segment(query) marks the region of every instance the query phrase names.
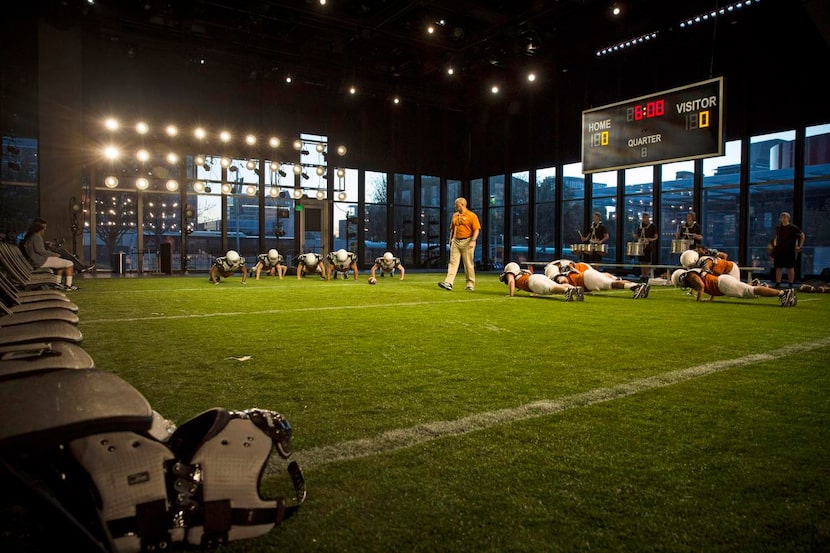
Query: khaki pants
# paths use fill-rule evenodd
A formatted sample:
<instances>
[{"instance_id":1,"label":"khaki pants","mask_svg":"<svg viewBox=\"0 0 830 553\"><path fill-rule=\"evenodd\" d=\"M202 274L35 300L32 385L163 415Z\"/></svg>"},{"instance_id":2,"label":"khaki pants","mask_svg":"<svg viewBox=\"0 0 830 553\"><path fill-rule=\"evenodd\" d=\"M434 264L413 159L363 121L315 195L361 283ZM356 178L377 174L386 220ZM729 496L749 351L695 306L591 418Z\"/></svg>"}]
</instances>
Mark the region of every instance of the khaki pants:
<instances>
[{"instance_id":1,"label":"khaki pants","mask_svg":"<svg viewBox=\"0 0 830 553\"><path fill-rule=\"evenodd\" d=\"M471 238L453 239L450 248L450 255L447 275L444 282L452 284L458 271L460 263L463 261L464 268L466 276L466 286L475 286L474 248L469 248Z\"/></svg>"}]
</instances>

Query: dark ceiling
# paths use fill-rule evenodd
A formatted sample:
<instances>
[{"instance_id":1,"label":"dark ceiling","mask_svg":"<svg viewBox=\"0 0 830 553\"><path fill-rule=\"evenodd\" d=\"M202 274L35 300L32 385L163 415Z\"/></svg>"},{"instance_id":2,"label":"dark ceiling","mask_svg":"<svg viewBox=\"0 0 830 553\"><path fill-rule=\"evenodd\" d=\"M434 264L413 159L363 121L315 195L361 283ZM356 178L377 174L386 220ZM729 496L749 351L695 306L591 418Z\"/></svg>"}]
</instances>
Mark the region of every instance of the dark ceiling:
<instances>
[{"instance_id":1,"label":"dark ceiling","mask_svg":"<svg viewBox=\"0 0 830 553\"><path fill-rule=\"evenodd\" d=\"M778 34L822 36L824 0L750 0L751 4L688 30L680 28L681 21L736 3L710 0L363 0L330 0L322 7L318 0L98 0L91 6L84 0L45 1L49 16L56 25L70 25L80 21L86 31L130 57L153 55L153 51L179 57L183 63L231 68L236 78L280 82L290 73L297 84L328 94L346 94L353 84L359 95L382 99L398 94L402 99L452 109L469 109L485 99L492 84L498 84L506 96L524 87L560 83L585 87L586 79L606 76L612 84L629 77L642 83L643 93L661 89L663 81L671 82L672 67L686 64L685 73L673 86L729 72L735 45L759 40L773 28ZM649 33L658 33L654 41L607 56L596 56L597 50ZM526 72L537 72L537 85L526 83ZM612 17L611 6L620 5L622 14ZM452 78L445 73L450 64L456 69ZM611 85L611 94L628 94ZM426 33L427 25L435 25L435 34Z\"/></svg>"}]
</instances>

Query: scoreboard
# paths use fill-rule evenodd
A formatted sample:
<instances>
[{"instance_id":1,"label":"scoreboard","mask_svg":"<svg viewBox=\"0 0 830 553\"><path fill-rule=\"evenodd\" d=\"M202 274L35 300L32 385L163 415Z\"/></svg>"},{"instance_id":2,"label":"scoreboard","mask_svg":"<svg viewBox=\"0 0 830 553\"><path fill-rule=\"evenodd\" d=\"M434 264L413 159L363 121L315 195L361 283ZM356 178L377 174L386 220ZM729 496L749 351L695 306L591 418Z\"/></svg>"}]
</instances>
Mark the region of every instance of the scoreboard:
<instances>
[{"instance_id":1,"label":"scoreboard","mask_svg":"<svg viewBox=\"0 0 830 553\"><path fill-rule=\"evenodd\" d=\"M590 173L723 155L723 76L713 79L589 110L582 111L582 173Z\"/></svg>"}]
</instances>

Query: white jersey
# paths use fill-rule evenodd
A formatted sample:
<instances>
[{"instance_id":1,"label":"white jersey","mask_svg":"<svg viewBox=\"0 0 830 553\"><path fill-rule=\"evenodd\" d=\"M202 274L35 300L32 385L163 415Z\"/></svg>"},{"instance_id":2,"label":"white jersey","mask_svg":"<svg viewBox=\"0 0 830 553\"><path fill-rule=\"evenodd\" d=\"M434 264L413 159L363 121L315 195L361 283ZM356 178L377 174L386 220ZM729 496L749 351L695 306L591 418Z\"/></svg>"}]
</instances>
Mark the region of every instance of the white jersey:
<instances>
[{"instance_id":1,"label":"white jersey","mask_svg":"<svg viewBox=\"0 0 830 553\"><path fill-rule=\"evenodd\" d=\"M257 263L261 263L265 268L273 268L278 266L284 264L284 257L280 253L276 260L272 260L267 254L259 254L257 257Z\"/></svg>"},{"instance_id":2,"label":"white jersey","mask_svg":"<svg viewBox=\"0 0 830 553\"><path fill-rule=\"evenodd\" d=\"M227 258L223 256L215 259L214 264L222 271L228 273L233 272L241 268L245 263L244 257L240 257L236 263L230 263Z\"/></svg>"},{"instance_id":3,"label":"white jersey","mask_svg":"<svg viewBox=\"0 0 830 553\"><path fill-rule=\"evenodd\" d=\"M336 256L336 252L332 252L328 254L328 259L330 263L334 266L335 270L342 272L346 272L350 270L352 264L356 259L356 254L352 252L347 252L347 258L343 261L339 261Z\"/></svg>"},{"instance_id":4,"label":"white jersey","mask_svg":"<svg viewBox=\"0 0 830 553\"><path fill-rule=\"evenodd\" d=\"M390 259L387 259L382 256L376 258L374 262L377 267L384 273L392 273L397 266L402 262L398 257L394 257Z\"/></svg>"}]
</instances>

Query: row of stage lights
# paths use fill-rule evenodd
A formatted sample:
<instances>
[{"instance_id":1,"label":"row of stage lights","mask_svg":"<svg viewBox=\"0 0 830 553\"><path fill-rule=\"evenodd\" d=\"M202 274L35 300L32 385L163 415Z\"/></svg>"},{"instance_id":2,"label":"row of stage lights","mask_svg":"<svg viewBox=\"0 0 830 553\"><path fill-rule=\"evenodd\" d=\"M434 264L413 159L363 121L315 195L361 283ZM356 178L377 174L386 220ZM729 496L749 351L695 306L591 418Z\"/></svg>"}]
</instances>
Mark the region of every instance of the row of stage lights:
<instances>
[{"instance_id":1,"label":"row of stage lights","mask_svg":"<svg viewBox=\"0 0 830 553\"><path fill-rule=\"evenodd\" d=\"M122 158L121 150L113 142L114 138L113 134L122 129L117 119L109 118L104 122L104 126L111 134L109 143L103 147L103 157L111 162ZM311 139L297 139L291 144L299 157L311 154L305 144L314 144L316 152L324 159L328 143ZM306 180L310 178L303 168L313 166L318 177L328 179L326 164L296 163L291 167L294 174ZM293 187L292 195L296 200L302 197L306 188L317 188L316 198L325 199L325 191L316 187L306 187L302 185ZM339 167L334 171L339 180L340 188L338 199L345 200L346 196L343 183L346 173L345 168ZM143 164L149 162L152 157L150 151L142 147L136 151L136 160ZM150 132L150 126L144 122L138 122L135 127L135 131L143 141ZM239 171L231 158L223 155L220 159L221 167L231 172ZM211 171L211 167L207 162L209 156L199 154L194 157L194 163L207 171ZM202 126L193 130L193 137L202 144L210 136ZM287 176L279 161L271 161L269 165L272 175ZM116 189L120 183L118 177L112 174L104 178L104 185L110 189ZM138 190L147 190L150 186L150 178L143 176L135 179L135 185ZM197 180L192 183L194 193L209 192L208 184L203 181ZM228 131L223 130L217 136L225 149L234 136ZM163 130L169 139L176 139L179 135L179 128L174 125L169 125ZM245 163L246 168L259 174L259 163L255 158L249 158ZM168 179L165 183L165 188L173 193L179 189L178 179ZM169 152L166 156L167 164L176 165L181 158L176 152ZM246 134L244 140L247 146L252 147L256 145L258 140L255 134ZM275 150L281 146L281 140L274 135L268 138L268 145ZM233 189L232 183L224 182L222 186L222 194L230 194ZM278 196L281 186L272 183L269 194L274 197ZM250 184L246 186L246 195L256 195L257 186ZM346 156L347 148L340 144L335 150L340 157Z\"/></svg>"}]
</instances>

